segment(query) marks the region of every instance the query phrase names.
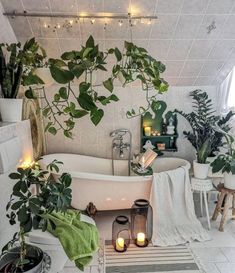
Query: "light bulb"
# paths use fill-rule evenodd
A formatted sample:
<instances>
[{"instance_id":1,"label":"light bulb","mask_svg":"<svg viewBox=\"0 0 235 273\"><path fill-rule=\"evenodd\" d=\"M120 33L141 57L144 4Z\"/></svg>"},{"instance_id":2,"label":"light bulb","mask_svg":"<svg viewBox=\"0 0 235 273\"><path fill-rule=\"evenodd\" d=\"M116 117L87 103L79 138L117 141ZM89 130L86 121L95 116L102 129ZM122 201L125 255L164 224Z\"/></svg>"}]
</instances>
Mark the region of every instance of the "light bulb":
<instances>
[{"instance_id":1,"label":"light bulb","mask_svg":"<svg viewBox=\"0 0 235 273\"><path fill-rule=\"evenodd\" d=\"M44 24L44 28L47 28L47 24L45 22Z\"/></svg>"},{"instance_id":2,"label":"light bulb","mask_svg":"<svg viewBox=\"0 0 235 273\"><path fill-rule=\"evenodd\" d=\"M120 21L118 22L120 27L123 25L123 21L122 20L118 20Z\"/></svg>"},{"instance_id":3,"label":"light bulb","mask_svg":"<svg viewBox=\"0 0 235 273\"><path fill-rule=\"evenodd\" d=\"M57 24L57 28L60 29L61 28L60 24Z\"/></svg>"},{"instance_id":4,"label":"light bulb","mask_svg":"<svg viewBox=\"0 0 235 273\"><path fill-rule=\"evenodd\" d=\"M92 23L90 24L94 24L95 22L95 18L91 18L90 22Z\"/></svg>"},{"instance_id":5,"label":"light bulb","mask_svg":"<svg viewBox=\"0 0 235 273\"><path fill-rule=\"evenodd\" d=\"M72 25L73 24L73 20L71 20L68 22Z\"/></svg>"},{"instance_id":6,"label":"light bulb","mask_svg":"<svg viewBox=\"0 0 235 273\"><path fill-rule=\"evenodd\" d=\"M151 25L152 22L150 18L147 22L148 25Z\"/></svg>"}]
</instances>

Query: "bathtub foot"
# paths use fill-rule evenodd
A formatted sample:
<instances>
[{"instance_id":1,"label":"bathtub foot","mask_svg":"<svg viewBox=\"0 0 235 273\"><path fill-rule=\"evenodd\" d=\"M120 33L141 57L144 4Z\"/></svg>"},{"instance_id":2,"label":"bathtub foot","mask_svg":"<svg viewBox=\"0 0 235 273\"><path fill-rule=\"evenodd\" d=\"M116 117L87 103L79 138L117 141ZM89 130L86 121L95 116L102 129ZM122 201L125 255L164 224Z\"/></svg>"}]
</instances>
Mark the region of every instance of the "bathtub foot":
<instances>
[{"instance_id":1,"label":"bathtub foot","mask_svg":"<svg viewBox=\"0 0 235 273\"><path fill-rule=\"evenodd\" d=\"M97 209L95 205L91 202L87 205L86 211L88 215L89 216L93 218L94 218L97 212Z\"/></svg>"}]
</instances>

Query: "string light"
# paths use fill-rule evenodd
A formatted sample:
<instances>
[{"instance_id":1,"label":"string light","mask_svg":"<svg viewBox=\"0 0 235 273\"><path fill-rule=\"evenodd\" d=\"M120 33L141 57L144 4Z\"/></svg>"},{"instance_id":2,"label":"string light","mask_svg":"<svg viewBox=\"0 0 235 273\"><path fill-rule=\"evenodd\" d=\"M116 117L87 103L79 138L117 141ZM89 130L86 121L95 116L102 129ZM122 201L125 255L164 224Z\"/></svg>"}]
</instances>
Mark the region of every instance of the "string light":
<instances>
[{"instance_id":1,"label":"string light","mask_svg":"<svg viewBox=\"0 0 235 273\"><path fill-rule=\"evenodd\" d=\"M59 23L57 25L57 29L60 29L61 27Z\"/></svg>"},{"instance_id":2,"label":"string light","mask_svg":"<svg viewBox=\"0 0 235 273\"><path fill-rule=\"evenodd\" d=\"M152 23L151 19L149 19L147 23L149 25L153 24Z\"/></svg>"},{"instance_id":3,"label":"string light","mask_svg":"<svg viewBox=\"0 0 235 273\"><path fill-rule=\"evenodd\" d=\"M95 22L95 18L91 18L90 22L92 23L90 24L94 24Z\"/></svg>"},{"instance_id":4,"label":"string light","mask_svg":"<svg viewBox=\"0 0 235 273\"><path fill-rule=\"evenodd\" d=\"M73 25L73 20L71 20L69 21L70 25Z\"/></svg>"},{"instance_id":5,"label":"string light","mask_svg":"<svg viewBox=\"0 0 235 273\"><path fill-rule=\"evenodd\" d=\"M118 23L120 27L123 25L123 21L121 20L120 19Z\"/></svg>"}]
</instances>

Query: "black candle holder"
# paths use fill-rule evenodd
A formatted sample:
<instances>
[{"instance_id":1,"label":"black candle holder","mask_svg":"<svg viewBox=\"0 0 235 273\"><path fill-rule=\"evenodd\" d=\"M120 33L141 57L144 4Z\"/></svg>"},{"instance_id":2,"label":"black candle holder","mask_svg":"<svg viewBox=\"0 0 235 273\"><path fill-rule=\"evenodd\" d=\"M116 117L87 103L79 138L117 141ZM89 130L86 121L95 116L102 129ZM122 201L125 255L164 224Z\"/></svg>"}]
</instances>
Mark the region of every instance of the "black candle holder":
<instances>
[{"instance_id":1,"label":"black candle holder","mask_svg":"<svg viewBox=\"0 0 235 273\"><path fill-rule=\"evenodd\" d=\"M129 246L130 242L130 223L128 217L127 217L123 215L119 215L121 216L117 216L113 222L112 229L112 243L115 250L115 251L120 252L125 252ZM118 238L119 239L121 240L121 244L120 246L120 242L118 242Z\"/></svg>"}]
</instances>

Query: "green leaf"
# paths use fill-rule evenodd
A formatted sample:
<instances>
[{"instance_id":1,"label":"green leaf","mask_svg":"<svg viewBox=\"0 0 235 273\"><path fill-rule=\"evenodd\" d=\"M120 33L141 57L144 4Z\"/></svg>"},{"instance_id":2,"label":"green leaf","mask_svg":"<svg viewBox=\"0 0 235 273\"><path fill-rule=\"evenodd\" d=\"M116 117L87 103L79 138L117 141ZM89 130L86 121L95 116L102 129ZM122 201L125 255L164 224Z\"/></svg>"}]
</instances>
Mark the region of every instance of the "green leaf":
<instances>
[{"instance_id":1,"label":"green leaf","mask_svg":"<svg viewBox=\"0 0 235 273\"><path fill-rule=\"evenodd\" d=\"M117 47L115 47L114 52L115 55L118 62L121 61L122 57L122 55L120 51Z\"/></svg>"},{"instance_id":2,"label":"green leaf","mask_svg":"<svg viewBox=\"0 0 235 273\"><path fill-rule=\"evenodd\" d=\"M48 130L48 132L52 134L52 135L56 135L57 131L55 127L49 127Z\"/></svg>"},{"instance_id":3,"label":"green leaf","mask_svg":"<svg viewBox=\"0 0 235 273\"><path fill-rule=\"evenodd\" d=\"M33 90L31 89L33 88L28 88L30 89L26 90L25 94L26 98L31 99L36 99L37 98Z\"/></svg>"},{"instance_id":4,"label":"green leaf","mask_svg":"<svg viewBox=\"0 0 235 273\"><path fill-rule=\"evenodd\" d=\"M22 178L22 175L18 173L13 173L9 174L9 177L12 179L17 180Z\"/></svg>"},{"instance_id":5,"label":"green leaf","mask_svg":"<svg viewBox=\"0 0 235 273\"><path fill-rule=\"evenodd\" d=\"M91 85L89 82L81 82L79 85L79 89L80 93L84 93L88 91Z\"/></svg>"},{"instance_id":6,"label":"green leaf","mask_svg":"<svg viewBox=\"0 0 235 273\"><path fill-rule=\"evenodd\" d=\"M86 48L93 48L95 46L94 39L91 35L90 35L87 41L86 42Z\"/></svg>"},{"instance_id":7,"label":"green leaf","mask_svg":"<svg viewBox=\"0 0 235 273\"><path fill-rule=\"evenodd\" d=\"M107 80L103 82L104 87L111 92L112 92L114 88L113 84L113 80L110 78L108 79Z\"/></svg>"},{"instance_id":8,"label":"green leaf","mask_svg":"<svg viewBox=\"0 0 235 273\"><path fill-rule=\"evenodd\" d=\"M55 81L61 84L65 84L68 83L73 80L74 76L73 73L72 73L69 71L53 65L50 66L50 71L52 76Z\"/></svg>"},{"instance_id":9,"label":"green leaf","mask_svg":"<svg viewBox=\"0 0 235 273\"><path fill-rule=\"evenodd\" d=\"M68 97L67 89L65 87L61 87L59 90L59 94L62 99L66 100Z\"/></svg>"},{"instance_id":10,"label":"green leaf","mask_svg":"<svg viewBox=\"0 0 235 273\"><path fill-rule=\"evenodd\" d=\"M94 48L86 48L83 53L83 58L86 58L93 49Z\"/></svg>"},{"instance_id":11,"label":"green leaf","mask_svg":"<svg viewBox=\"0 0 235 273\"><path fill-rule=\"evenodd\" d=\"M22 206L19 210L18 214L18 218L19 222L24 223L28 220L28 215L26 206Z\"/></svg>"},{"instance_id":12,"label":"green leaf","mask_svg":"<svg viewBox=\"0 0 235 273\"><path fill-rule=\"evenodd\" d=\"M64 187L69 187L71 184L72 180L71 175L67 173L63 173L61 176L60 181L61 179L61 182L66 186Z\"/></svg>"},{"instance_id":13,"label":"green leaf","mask_svg":"<svg viewBox=\"0 0 235 273\"><path fill-rule=\"evenodd\" d=\"M69 51L71 52L64 52L61 56L62 59L65 60L72 60L76 58L76 55L74 51Z\"/></svg>"},{"instance_id":14,"label":"green leaf","mask_svg":"<svg viewBox=\"0 0 235 273\"><path fill-rule=\"evenodd\" d=\"M41 78L34 74L33 75L31 71L27 76L23 78L23 83L21 83L25 86L41 84L44 84L43 80Z\"/></svg>"},{"instance_id":15,"label":"green leaf","mask_svg":"<svg viewBox=\"0 0 235 273\"><path fill-rule=\"evenodd\" d=\"M60 100L60 95L59 94L55 94L54 97L54 101L57 102Z\"/></svg>"},{"instance_id":16,"label":"green leaf","mask_svg":"<svg viewBox=\"0 0 235 273\"><path fill-rule=\"evenodd\" d=\"M83 110L78 109L74 110L72 114L71 113L72 117L77 118L81 118L86 115L88 114L88 112L84 110Z\"/></svg>"},{"instance_id":17,"label":"green leaf","mask_svg":"<svg viewBox=\"0 0 235 273\"><path fill-rule=\"evenodd\" d=\"M13 203L11 207L12 210L16 210L19 209L24 202L22 201L18 201L14 203Z\"/></svg>"},{"instance_id":18,"label":"green leaf","mask_svg":"<svg viewBox=\"0 0 235 273\"><path fill-rule=\"evenodd\" d=\"M51 109L49 107L47 108L43 109L42 113L44 117L47 117Z\"/></svg>"},{"instance_id":19,"label":"green leaf","mask_svg":"<svg viewBox=\"0 0 235 273\"><path fill-rule=\"evenodd\" d=\"M67 130L64 130L64 136L68 138L71 138L72 140L72 135L71 131Z\"/></svg>"},{"instance_id":20,"label":"green leaf","mask_svg":"<svg viewBox=\"0 0 235 273\"><path fill-rule=\"evenodd\" d=\"M93 101L92 97L86 93L81 93L78 98L78 102L81 107L86 110L90 111L96 108L96 106L94 102Z\"/></svg>"},{"instance_id":21,"label":"green leaf","mask_svg":"<svg viewBox=\"0 0 235 273\"><path fill-rule=\"evenodd\" d=\"M91 120L95 126L96 125L101 121L101 120L104 114L104 111L101 109L95 109L91 111Z\"/></svg>"},{"instance_id":22,"label":"green leaf","mask_svg":"<svg viewBox=\"0 0 235 273\"><path fill-rule=\"evenodd\" d=\"M70 62L69 64L68 62L68 66L70 70L74 75L77 79L78 78L82 75L85 70L85 68L81 65Z\"/></svg>"}]
</instances>

